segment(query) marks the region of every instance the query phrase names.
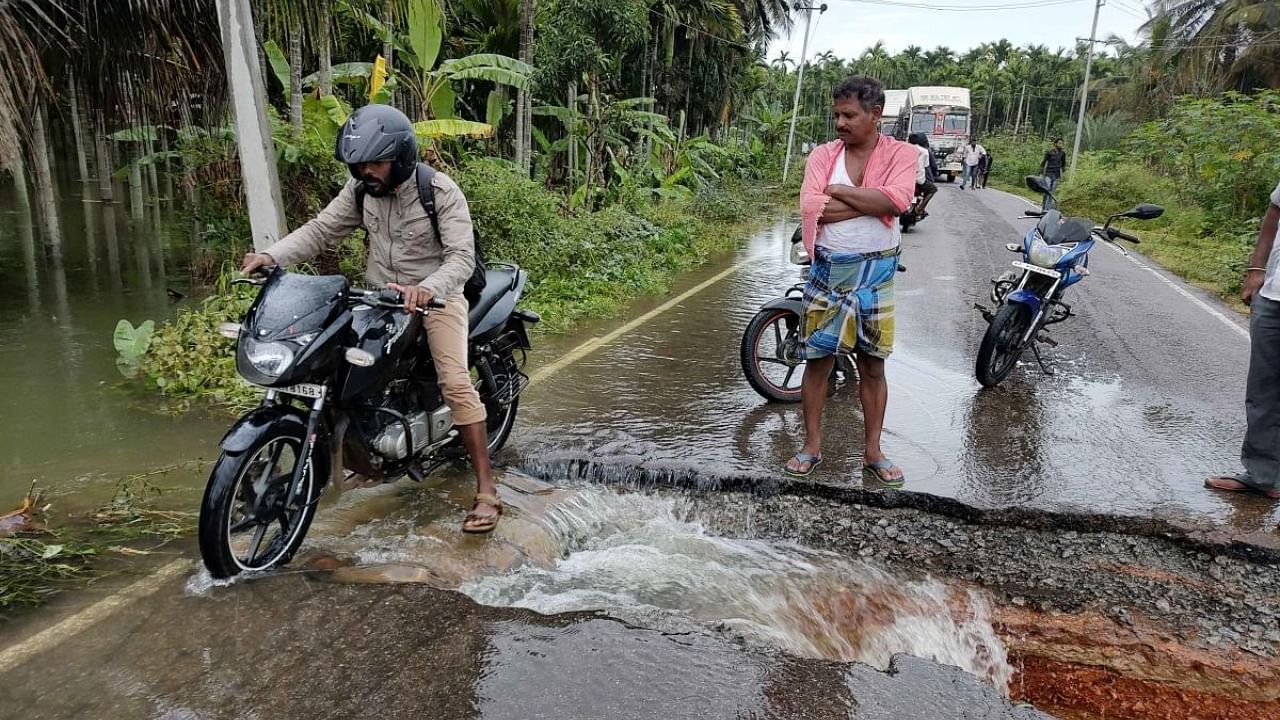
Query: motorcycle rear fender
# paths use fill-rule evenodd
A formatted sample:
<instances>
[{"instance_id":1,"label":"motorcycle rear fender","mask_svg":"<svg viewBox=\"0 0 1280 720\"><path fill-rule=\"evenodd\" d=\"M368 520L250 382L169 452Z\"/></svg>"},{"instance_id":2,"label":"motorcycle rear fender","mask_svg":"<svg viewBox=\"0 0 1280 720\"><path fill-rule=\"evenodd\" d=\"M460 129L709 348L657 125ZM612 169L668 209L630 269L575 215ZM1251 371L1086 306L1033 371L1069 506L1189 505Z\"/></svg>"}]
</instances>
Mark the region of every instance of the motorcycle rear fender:
<instances>
[{"instance_id":1,"label":"motorcycle rear fender","mask_svg":"<svg viewBox=\"0 0 1280 720\"><path fill-rule=\"evenodd\" d=\"M256 408L247 413L228 429L219 444L223 451L232 454L245 452L252 446L254 439L268 427L277 422L297 424L301 432L305 432L307 425L307 415L300 409L289 405L275 404Z\"/></svg>"},{"instance_id":2,"label":"motorcycle rear fender","mask_svg":"<svg viewBox=\"0 0 1280 720\"><path fill-rule=\"evenodd\" d=\"M800 298L789 297L785 298L779 298L764 304L760 310L788 310L794 313L798 316L803 317L804 313L803 301Z\"/></svg>"},{"instance_id":3,"label":"motorcycle rear fender","mask_svg":"<svg viewBox=\"0 0 1280 720\"><path fill-rule=\"evenodd\" d=\"M1034 314L1039 312L1043 302L1042 298L1032 291L1025 289L1010 292L1005 299L1005 303L1016 303L1028 306Z\"/></svg>"}]
</instances>

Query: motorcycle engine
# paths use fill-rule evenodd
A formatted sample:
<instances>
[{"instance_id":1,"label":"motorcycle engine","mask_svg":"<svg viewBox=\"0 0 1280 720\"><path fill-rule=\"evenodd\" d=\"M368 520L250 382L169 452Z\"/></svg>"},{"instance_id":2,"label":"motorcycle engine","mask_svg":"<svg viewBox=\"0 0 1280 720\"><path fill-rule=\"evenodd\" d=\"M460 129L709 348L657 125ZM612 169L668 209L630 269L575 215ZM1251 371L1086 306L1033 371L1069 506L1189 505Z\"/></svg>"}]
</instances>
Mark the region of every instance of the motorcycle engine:
<instances>
[{"instance_id":1,"label":"motorcycle engine","mask_svg":"<svg viewBox=\"0 0 1280 720\"><path fill-rule=\"evenodd\" d=\"M403 460L422 451L426 448L449 439L453 424L450 410L434 387L425 392L421 386L406 380L398 380L388 386L382 407L397 412L408 421L413 444L411 449L404 424L388 412L376 413L377 422L380 427L373 436L371 446L376 453L386 460L395 461Z\"/></svg>"}]
</instances>

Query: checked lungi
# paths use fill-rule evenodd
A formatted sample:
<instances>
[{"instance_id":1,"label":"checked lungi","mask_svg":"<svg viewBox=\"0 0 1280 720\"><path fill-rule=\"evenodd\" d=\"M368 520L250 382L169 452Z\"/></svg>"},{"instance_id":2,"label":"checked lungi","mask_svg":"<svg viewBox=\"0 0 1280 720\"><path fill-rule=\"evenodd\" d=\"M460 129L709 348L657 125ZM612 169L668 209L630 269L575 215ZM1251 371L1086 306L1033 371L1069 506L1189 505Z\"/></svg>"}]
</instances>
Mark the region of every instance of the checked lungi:
<instances>
[{"instance_id":1,"label":"checked lungi","mask_svg":"<svg viewBox=\"0 0 1280 720\"><path fill-rule=\"evenodd\" d=\"M883 359L891 355L894 338L894 282L898 266L900 248L865 254L832 252L818 245L804 292L804 340L802 353L806 359L817 359L840 353L856 352Z\"/></svg>"}]
</instances>

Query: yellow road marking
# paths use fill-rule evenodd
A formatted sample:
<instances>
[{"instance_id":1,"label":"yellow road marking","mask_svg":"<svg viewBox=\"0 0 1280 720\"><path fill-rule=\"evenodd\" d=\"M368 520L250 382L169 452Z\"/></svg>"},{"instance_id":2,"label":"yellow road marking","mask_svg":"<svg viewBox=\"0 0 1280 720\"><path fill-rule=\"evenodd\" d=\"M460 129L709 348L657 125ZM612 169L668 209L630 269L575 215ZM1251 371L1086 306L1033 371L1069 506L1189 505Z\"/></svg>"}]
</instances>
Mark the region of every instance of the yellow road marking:
<instances>
[{"instance_id":1,"label":"yellow road marking","mask_svg":"<svg viewBox=\"0 0 1280 720\"><path fill-rule=\"evenodd\" d=\"M116 593L32 636L0 651L0 674L44 651L83 631L133 602L157 591L165 582L186 572L192 565L187 559L172 562ZM540 368L531 375L531 381L541 381L568 367L627 333L656 318L735 273L748 263L744 260L720 272L650 311L645 313L602 336L586 341L548 365Z\"/></svg>"},{"instance_id":2,"label":"yellow road marking","mask_svg":"<svg viewBox=\"0 0 1280 720\"><path fill-rule=\"evenodd\" d=\"M31 657L60 643L70 637L84 631L130 603L155 592L167 581L182 574L192 568L189 560L177 560L164 565L156 571L112 595L102 599L87 608L32 636L0 651L0 675Z\"/></svg>"},{"instance_id":3,"label":"yellow road marking","mask_svg":"<svg viewBox=\"0 0 1280 720\"><path fill-rule=\"evenodd\" d=\"M728 277L744 267L748 261L744 260L728 268L657 307L620 326L605 335L586 341L548 365L541 367L530 375L531 381L536 382L544 380L563 369L577 362L586 356L607 345L623 335L680 305L687 300Z\"/></svg>"}]
</instances>

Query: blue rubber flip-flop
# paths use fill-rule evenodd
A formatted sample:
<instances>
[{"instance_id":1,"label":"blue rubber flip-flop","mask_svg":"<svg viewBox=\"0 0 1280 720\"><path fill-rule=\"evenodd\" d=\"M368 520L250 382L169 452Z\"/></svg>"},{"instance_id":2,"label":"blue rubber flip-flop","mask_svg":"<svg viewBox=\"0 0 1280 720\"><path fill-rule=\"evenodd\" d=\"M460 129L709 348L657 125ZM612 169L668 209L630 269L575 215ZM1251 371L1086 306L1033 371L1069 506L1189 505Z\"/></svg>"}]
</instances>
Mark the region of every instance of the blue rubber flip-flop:
<instances>
[{"instance_id":1,"label":"blue rubber flip-flop","mask_svg":"<svg viewBox=\"0 0 1280 720\"><path fill-rule=\"evenodd\" d=\"M886 479L880 473L880 471L888 471L895 467L894 463L886 457L874 463L864 464L864 472L870 472L878 482L887 487L894 488L898 488L903 486L905 482L905 473L902 477L895 479Z\"/></svg>"},{"instance_id":2,"label":"blue rubber flip-flop","mask_svg":"<svg viewBox=\"0 0 1280 720\"><path fill-rule=\"evenodd\" d=\"M808 470L803 472L791 470L786 463L783 467L783 472L789 476L797 478L804 478L809 477L822 461L821 455L812 455L798 451L792 458L802 464L809 463Z\"/></svg>"}]
</instances>

